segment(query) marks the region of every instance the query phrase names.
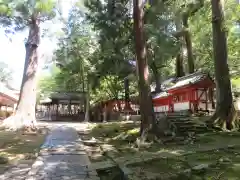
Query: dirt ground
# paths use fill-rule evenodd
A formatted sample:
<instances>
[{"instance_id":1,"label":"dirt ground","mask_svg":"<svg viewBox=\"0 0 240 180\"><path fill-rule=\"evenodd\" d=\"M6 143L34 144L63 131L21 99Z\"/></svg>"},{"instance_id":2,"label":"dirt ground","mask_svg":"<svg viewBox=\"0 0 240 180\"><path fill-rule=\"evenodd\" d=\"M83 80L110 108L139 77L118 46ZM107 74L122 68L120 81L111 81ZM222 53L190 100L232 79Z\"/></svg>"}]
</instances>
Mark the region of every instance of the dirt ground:
<instances>
[{"instance_id":1,"label":"dirt ground","mask_svg":"<svg viewBox=\"0 0 240 180\"><path fill-rule=\"evenodd\" d=\"M35 134L24 134L21 132L14 132L2 130L0 130L0 174L4 173L9 167L14 166L15 166L22 163L27 164L32 164L36 158L38 154L40 147L44 141L47 132L46 131L41 133Z\"/></svg>"}]
</instances>

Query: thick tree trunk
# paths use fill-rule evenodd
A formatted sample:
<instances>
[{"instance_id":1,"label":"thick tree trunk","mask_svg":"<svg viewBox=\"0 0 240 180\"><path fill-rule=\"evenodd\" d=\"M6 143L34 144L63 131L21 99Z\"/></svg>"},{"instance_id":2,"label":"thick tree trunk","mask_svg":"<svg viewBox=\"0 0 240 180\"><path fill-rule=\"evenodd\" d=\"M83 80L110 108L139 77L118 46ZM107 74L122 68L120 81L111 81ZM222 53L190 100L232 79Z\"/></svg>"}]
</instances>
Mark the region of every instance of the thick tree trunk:
<instances>
[{"instance_id":1,"label":"thick tree trunk","mask_svg":"<svg viewBox=\"0 0 240 180\"><path fill-rule=\"evenodd\" d=\"M182 19L184 28L184 29L188 30L185 33L184 37L186 45L188 60L188 72L191 73L189 74L194 73L194 60L193 53L192 44L191 35L188 29L189 29L188 20L189 16L188 15L184 15Z\"/></svg>"},{"instance_id":2,"label":"thick tree trunk","mask_svg":"<svg viewBox=\"0 0 240 180\"><path fill-rule=\"evenodd\" d=\"M177 54L176 61L176 71L175 69L176 73L176 77L181 77L185 75L183 65L183 60L182 51L180 50L181 51Z\"/></svg>"},{"instance_id":3,"label":"thick tree trunk","mask_svg":"<svg viewBox=\"0 0 240 180\"><path fill-rule=\"evenodd\" d=\"M31 127L35 128L36 124L35 112L36 96L36 74L38 66L38 51L37 53L38 46L40 42L40 33L39 20L37 20L36 16L32 16L28 39L26 45L26 53L24 69L21 87L20 95L18 103L15 114L9 118L5 119L3 125L7 128L15 130L25 127Z\"/></svg>"},{"instance_id":4,"label":"thick tree trunk","mask_svg":"<svg viewBox=\"0 0 240 180\"><path fill-rule=\"evenodd\" d=\"M184 76L185 72L184 74L183 59L183 52L182 37L177 37L178 41L179 39L180 45L179 51L176 57L176 61L175 65L176 67L175 71L176 73L176 77L180 77ZM182 29L181 24L179 20L177 20L176 23L176 28L177 30Z\"/></svg>"},{"instance_id":5,"label":"thick tree trunk","mask_svg":"<svg viewBox=\"0 0 240 180\"><path fill-rule=\"evenodd\" d=\"M85 85L84 70L84 62L82 62L84 61L80 62L80 73L82 84L82 91L84 94L85 90ZM87 106L86 102L87 103L86 99L84 99L84 112L86 112L86 107L87 109L86 105Z\"/></svg>"},{"instance_id":6,"label":"thick tree trunk","mask_svg":"<svg viewBox=\"0 0 240 180\"><path fill-rule=\"evenodd\" d=\"M152 62L150 66L152 70L156 85L155 90L157 92L161 92L161 83L160 74L157 67L155 62Z\"/></svg>"},{"instance_id":7,"label":"thick tree trunk","mask_svg":"<svg viewBox=\"0 0 240 180\"><path fill-rule=\"evenodd\" d=\"M236 112L233 103L233 99L232 95L230 78L228 65L227 60L227 46L226 33L224 27L224 15L223 8L221 0L211 0L212 8L212 18L213 40L214 63L215 71L215 76L217 100L217 104L216 111L211 120L212 124L222 128L226 127L228 129L233 129L236 124L235 119L236 121Z\"/></svg>"},{"instance_id":8,"label":"thick tree trunk","mask_svg":"<svg viewBox=\"0 0 240 180\"><path fill-rule=\"evenodd\" d=\"M187 8L182 15L182 17L183 29L179 19L176 22L176 33L172 34L178 39L179 39L180 41L183 36L186 44L188 59L188 71L189 73L193 73L194 71L194 61L192 44L191 35L189 31L189 27L188 22L189 17L193 16L198 10L202 8L204 4L204 0L199 0L195 1L190 3L191 4L186 5ZM181 54L178 54L176 61L177 61L176 66L176 71L177 77L183 76L182 60L183 58ZM182 54L182 49L181 52Z\"/></svg>"},{"instance_id":9,"label":"thick tree trunk","mask_svg":"<svg viewBox=\"0 0 240 180\"><path fill-rule=\"evenodd\" d=\"M87 86L86 101L86 106L85 117L84 122L89 122L89 117L90 117L89 113L90 109L90 88L89 79L87 82Z\"/></svg>"},{"instance_id":10,"label":"thick tree trunk","mask_svg":"<svg viewBox=\"0 0 240 180\"><path fill-rule=\"evenodd\" d=\"M152 100L150 89L149 80L149 73L147 60L146 55L146 43L144 37L143 24L144 12L143 10L144 6L144 1L142 0L134 0L133 7L134 24L136 53L137 57L138 76L139 86L140 107L141 121L141 127L140 131L142 139L144 140L144 139L148 133L153 128L152 126L154 122L154 118Z\"/></svg>"}]
</instances>

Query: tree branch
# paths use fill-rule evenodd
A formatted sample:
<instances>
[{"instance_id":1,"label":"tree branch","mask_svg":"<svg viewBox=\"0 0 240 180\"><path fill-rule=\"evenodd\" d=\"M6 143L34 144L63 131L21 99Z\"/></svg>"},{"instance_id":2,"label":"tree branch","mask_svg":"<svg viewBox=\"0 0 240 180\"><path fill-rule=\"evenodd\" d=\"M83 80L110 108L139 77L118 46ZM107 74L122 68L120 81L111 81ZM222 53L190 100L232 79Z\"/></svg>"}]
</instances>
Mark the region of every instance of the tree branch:
<instances>
[{"instance_id":1,"label":"tree branch","mask_svg":"<svg viewBox=\"0 0 240 180\"><path fill-rule=\"evenodd\" d=\"M172 35L173 36L176 38L178 38L184 36L186 33L187 32L190 30L188 28L184 28L179 31L174 32Z\"/></svg>"},{"instance_id":2,"label":"tree branch","mask_svg":"<svg viewBox=\"0 0 240 180\"><path fill-rule=\"evenodd\" d=\"M186 16L189 17L194 16L196 12L204 6L204 0L196 0L196 2L188 4L187 6L187 10L184 12L183 12L182 16Z\"/></svg>"},{"instance_id":3,"label":"tree branch","mask_svg":"<svg viewBox=\"0 0 240 180\"><path fill-rule=\"evenodd\" d=\"M204 5L204 0L195 0L198 2L188 4L187 7L186 11L183 12L181 16L182 16L182 19L184 27L182 30L178 31L173 33L172 35L177 38L184 36L188 31L189 33L188 25L188 21L189 17L194 16L198 10L200 10Z\"/></svg>"}]
</instances>

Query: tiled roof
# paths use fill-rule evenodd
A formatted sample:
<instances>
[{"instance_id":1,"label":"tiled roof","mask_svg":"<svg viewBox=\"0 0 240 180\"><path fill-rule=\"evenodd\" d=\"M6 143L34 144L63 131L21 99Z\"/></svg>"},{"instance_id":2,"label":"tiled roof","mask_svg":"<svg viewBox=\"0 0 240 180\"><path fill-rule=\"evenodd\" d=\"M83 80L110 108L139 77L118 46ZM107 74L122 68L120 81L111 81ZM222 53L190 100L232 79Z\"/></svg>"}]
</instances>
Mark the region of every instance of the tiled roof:
<instances>
[{"instance_id":1,"label":"tiled roof","mask_svg":"<svg viewBox=\"0 0 240 180\"><path fill-rule=\"evenodd\" d=\"M49 98L51 99L66 100L84 100L85 97L85 93L81 92L54 92L56 93L52 93Z\"/></svg>"},{"instance_id":2,"label":"tiled roof","mask_svg":"<svg viewBox=\"0 0 240 180\"><path fill-rule=\"evenodd\" d=\"M15 92L7 88L4 84L0 82L0 93L4 94L8 96L17 101L19 98L16 94L13 93Z\"/></svg>"},{"instance_id":3,"label":"tiled roof","mask_svg":"<svg viewBox=\"0 0 240 180\"><path fill-rule=\"evenodd\" d=\"M195 84L208 77L208 74L200 72L196 72L196 73L191 74L178 78L171 78L164 81L161 85L162 85L162 90L165 92L161 92L155 95L153 98L157 98L164 97L168 96L168 93L166 91L173 89L182 87L186 85L193 84Z\"/></svg>"},{"instance_id":4,"label":"tiled roof","mask_svg":"<svg viewBox=\"0 0 240 180\"><path fill-rule=\"evenodd\" d=\"M203 79L205 79L208 75L204 73L200 72L195 72L197 73L190 74L186 76L181 77L176 79L174 84L171 86L165 89L168 90L173 89L187 85L192 84L193 84L197 83Z\"/></svg>"},{"instance_id":5,"label":"tiled roof","mask_svg":"<svg viewBox=\"0 0 240 180\"><path fill-rule=\"evenodd\" d=\"M159 93L154 96L153 95L153 99L164 97L167 97L169 94L166 92L161 92Z\"/></svg>"}]
</instances>

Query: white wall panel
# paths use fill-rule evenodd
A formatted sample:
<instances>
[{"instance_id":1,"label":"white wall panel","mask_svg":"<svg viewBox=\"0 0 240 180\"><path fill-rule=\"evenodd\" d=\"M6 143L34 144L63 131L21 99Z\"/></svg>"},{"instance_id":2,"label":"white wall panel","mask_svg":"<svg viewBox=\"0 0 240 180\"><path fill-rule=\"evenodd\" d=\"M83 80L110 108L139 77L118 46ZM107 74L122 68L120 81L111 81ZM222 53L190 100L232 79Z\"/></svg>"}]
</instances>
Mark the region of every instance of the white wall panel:
<instances>
[{"instance_id":1,"label":"white wall panel","mask_svg":"<svg viewBox=\"0 0 240 180\"><path fill-rule=\"evenodd\" d=\"M190 109L189 104L189 102L184 102L180 103L174 103L174 111L177 111L186 110Z\"/></svg>"}]
</instances>

